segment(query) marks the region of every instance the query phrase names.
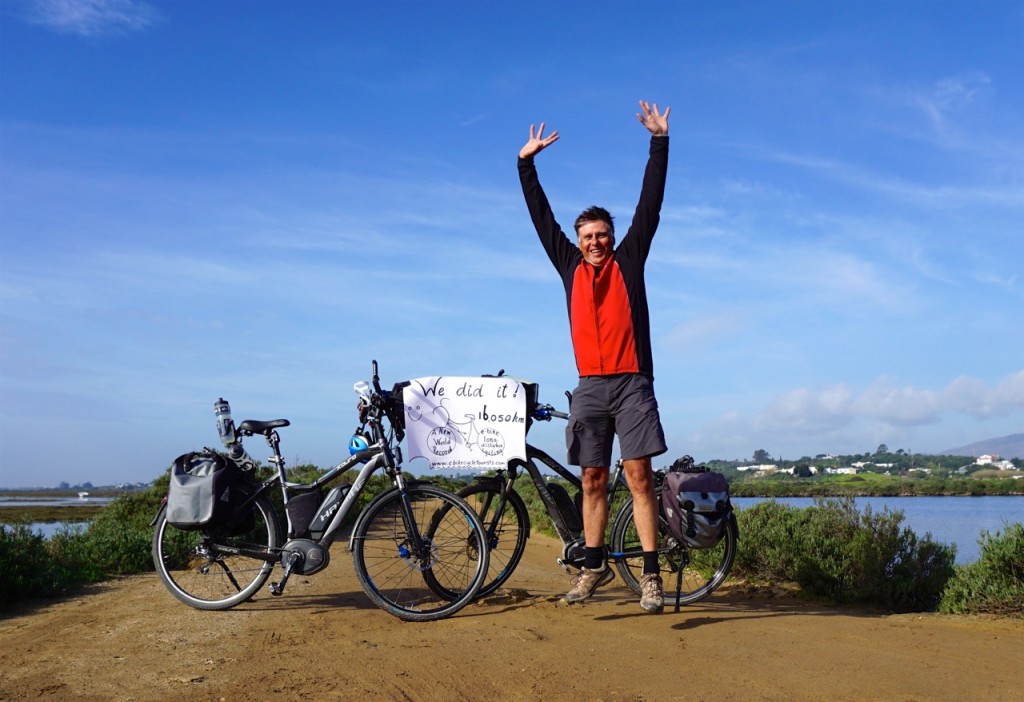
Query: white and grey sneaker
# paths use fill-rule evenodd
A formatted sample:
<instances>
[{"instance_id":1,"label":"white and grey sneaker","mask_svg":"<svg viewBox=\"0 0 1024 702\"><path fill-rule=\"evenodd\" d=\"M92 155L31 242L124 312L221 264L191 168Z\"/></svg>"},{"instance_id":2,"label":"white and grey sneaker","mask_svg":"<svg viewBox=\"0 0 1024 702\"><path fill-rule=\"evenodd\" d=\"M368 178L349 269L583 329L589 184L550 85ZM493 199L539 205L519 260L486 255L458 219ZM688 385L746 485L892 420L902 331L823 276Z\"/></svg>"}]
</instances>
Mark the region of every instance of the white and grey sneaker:
<instances>
[{"instance_id":1,"label":"white and grey sneaker","mask_svg":"<svg viewBox=\"0 0 1024 702\"><path fill-rule=\"evenodd\" d=\"M660 573L653 573L649 574L642 574L640 582L641 590L641 598L640 603L642 608L649 613L657 614L662 612L664 607L664 599L662 579Z\"/></svg>"},{"instance_id":2,"label":"white and grey sneaker","mask_svg":"<svg viewBox=\"0 0 1024 702\"><path fill-rule=\"evenodd\" d=\"M605 563L602 569L596 570L583 567L579 575L575 576L571 582L572 589L565 596L565 601L570 604L582 602L591 597L597 588L610 582L614 577L614 571Z\"/></svg>"}]
</instances>

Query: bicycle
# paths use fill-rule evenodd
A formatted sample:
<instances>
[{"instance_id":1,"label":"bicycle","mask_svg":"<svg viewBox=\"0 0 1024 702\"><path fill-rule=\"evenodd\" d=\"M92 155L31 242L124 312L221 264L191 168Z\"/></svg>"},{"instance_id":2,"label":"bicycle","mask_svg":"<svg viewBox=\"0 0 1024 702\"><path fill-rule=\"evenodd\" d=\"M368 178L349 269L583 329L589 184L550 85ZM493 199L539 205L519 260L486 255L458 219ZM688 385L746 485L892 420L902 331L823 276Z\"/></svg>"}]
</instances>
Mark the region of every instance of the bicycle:
<instances>
[{"instance_id":1,"label":"bicycle","mask_svg":"<svg viewBox=\"0 0 1024 702\"><path fill-rule=\"evenodd\" d=\"M570 575L577 573L583 564L585 551L581 503L582 480L544 451L526 442L526 461L516 459L494 476L481 476L457 493L477 511L484 523L490 554L489 575L477 594L478 598L493 594L512 575L522 556L531 530L530 518L525 502L513 486L521 469L525 469L543 503L552 525L563 546L562 556L556 561ZM739 534L734 514L726 523L723 537L713 549L694 549L675 539L669 531L660 496L666 471L659 469L654 474L659 506L659 531L657 547L661 572L666 575L665 602L676 607L700 601L717 589L727 577L734 561ZM633 522L633 503L623 471L623 462L618 460L608 482L608 502L610 510L620 490L625 489L628 495L612 520L607 559L614 563L623 580L637 596L641 594L642 550ZM549 421L554 417L568 420L570 415L556 410L549 404L541 405L531 398L530 418L537 421ZM577 490L574 499L561 484L544 480L538 462L549 468ZM674 578L674 593L669 590Z\"/></svg>"},{"instance_id":2,"label":"bicycle","mask_svg":"<svg viewBox=\"0 0 1024 702\"><path fill-rule=\"evenodd\" d=\"M355 384L360 422L349 449L353 454L310 484L288 483L277 430L291 424L287 419L242 421L228 433L229 458L245 478L230 489L242 492L240 502L218 527L193 531L178 529L168 522L166 497L153 521L152 557L163 585L181 602L201 610L226 610L254 597L279 562L283 568L281 579L268 586L272 595L280 596L292 574L309 575L322 571L330 562L330 549L347 515L352 511L372 474L382 468L392 487L370 501L358 515L349 540L356 574L369 599L390 614L407 621L431 621L452 615L469 603L483 584L489 563L482 521L464 500L423 480L406 480L401 471L400 443L405 432L400 393L384 391L380 387L377 363L372 361L372 387L364 381ZM239 437L263 435L272 451L273 476L260 483L254 478L256 464L245 452ZM322 499L322 488L340 475L362 464L352 485L337 485ZM269 496L279 486L286 518L287 532L283 546L281 520Z\"/></svg>"}]
</instances>

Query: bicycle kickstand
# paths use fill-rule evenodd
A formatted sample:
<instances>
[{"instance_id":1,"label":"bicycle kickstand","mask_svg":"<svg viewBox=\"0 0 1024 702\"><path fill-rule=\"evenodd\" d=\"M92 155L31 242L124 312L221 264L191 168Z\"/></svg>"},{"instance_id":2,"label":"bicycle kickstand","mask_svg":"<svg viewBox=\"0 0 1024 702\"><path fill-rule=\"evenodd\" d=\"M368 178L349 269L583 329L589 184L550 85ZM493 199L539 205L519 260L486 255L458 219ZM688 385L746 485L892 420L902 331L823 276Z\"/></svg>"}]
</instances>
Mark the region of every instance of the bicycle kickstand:
<instances>
[{"instance_id":1,"label":"bicycle kickstand","mask_svg":"<svg viewBox=\"0 0 1024 702\"><path fill-rule=\"evenodd\" d=\"M677 573L676 596L676 601L674 611L677 614L680 610L680 602L681 592L683 577L683 568L681 563Z\"/></svg>"},{"instance_id":2,"label":"bicycle kickstand","mask_svg":"<svg viewBox=\"0 0 1024 702\"><path fill-rule=\"evenodd\" d=\"M302 555L296 551L292 551L289 555L287 561L284 565L284 571L280 582L272 583L268 588L273 596L280 596L283 592L290 576L294 568L299 564L302 559Z\"/></svg>"}]
</instances>

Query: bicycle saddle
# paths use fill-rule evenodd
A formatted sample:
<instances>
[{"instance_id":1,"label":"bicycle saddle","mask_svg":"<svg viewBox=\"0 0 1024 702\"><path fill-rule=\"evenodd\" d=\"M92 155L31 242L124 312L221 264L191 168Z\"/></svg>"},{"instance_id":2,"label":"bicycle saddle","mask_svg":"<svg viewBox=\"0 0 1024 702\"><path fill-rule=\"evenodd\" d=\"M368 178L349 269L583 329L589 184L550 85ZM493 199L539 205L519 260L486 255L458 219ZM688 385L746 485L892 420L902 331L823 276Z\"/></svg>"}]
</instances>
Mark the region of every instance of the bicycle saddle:
<instances>
[{"instance_id":1,"label":"bicycle saddle","mask_svg":"<svg viewBox=\"0 0 1024 702\"><path fill-rule=\"evenodd\" d=\"M285 427L291 425L288 419L276 419L267 421L251 420L245 420L238 425L238 430L254 434L263 434L271 430L281 427Z\"/></svg>"}]
</instances>

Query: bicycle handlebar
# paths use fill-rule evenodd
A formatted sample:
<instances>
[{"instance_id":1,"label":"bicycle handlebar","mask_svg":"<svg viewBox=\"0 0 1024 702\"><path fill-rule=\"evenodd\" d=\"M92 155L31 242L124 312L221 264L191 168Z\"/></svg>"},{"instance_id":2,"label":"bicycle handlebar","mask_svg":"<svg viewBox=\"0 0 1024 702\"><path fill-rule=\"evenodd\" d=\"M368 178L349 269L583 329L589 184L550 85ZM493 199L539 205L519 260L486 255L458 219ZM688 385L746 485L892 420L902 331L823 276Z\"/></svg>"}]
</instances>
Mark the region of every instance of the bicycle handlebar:
<instances>
[{"instance_id":1,"label":"bicycle handlebar","mask_svg":"<svg viewBox=\"0 0 1024 702\"><path fill-rule=\"evenodd\" d=\"M374 390L377 394L381 394L382 390L379 381L378 368L378 364L376 360L372 360L372 382Z\"/></svg>"},{"instance_id":2,"label":"bicycle handlebar","mask_svg":"<svg viewBox=\"0 0 1024 702\"><path fill-rule=\"evenodd\" d=\"M534 410L532 414L533 418L542 421L549 421L553 417L567 420L569 418L569 414L555 410L551 405L547 404L548 405L538 405Z\"/></svg>"},{"instance_id":3,"label":"bicycle handlebar","mask_svg":"<svg viewBox=\"0 0 1024 702\"><path fill-rule=\"evenodd\" d=\"M537 404L531 411L532 418L539 421L550 421L552 417L568 420L570 415L556 410L549 404L541 405ZM495 375L485 374L481 377L489 378L504 377L505 373L505 369L500 369ZM567 391L565 393L571 404L571 393Z\"/></svg>"}]
</instances>

